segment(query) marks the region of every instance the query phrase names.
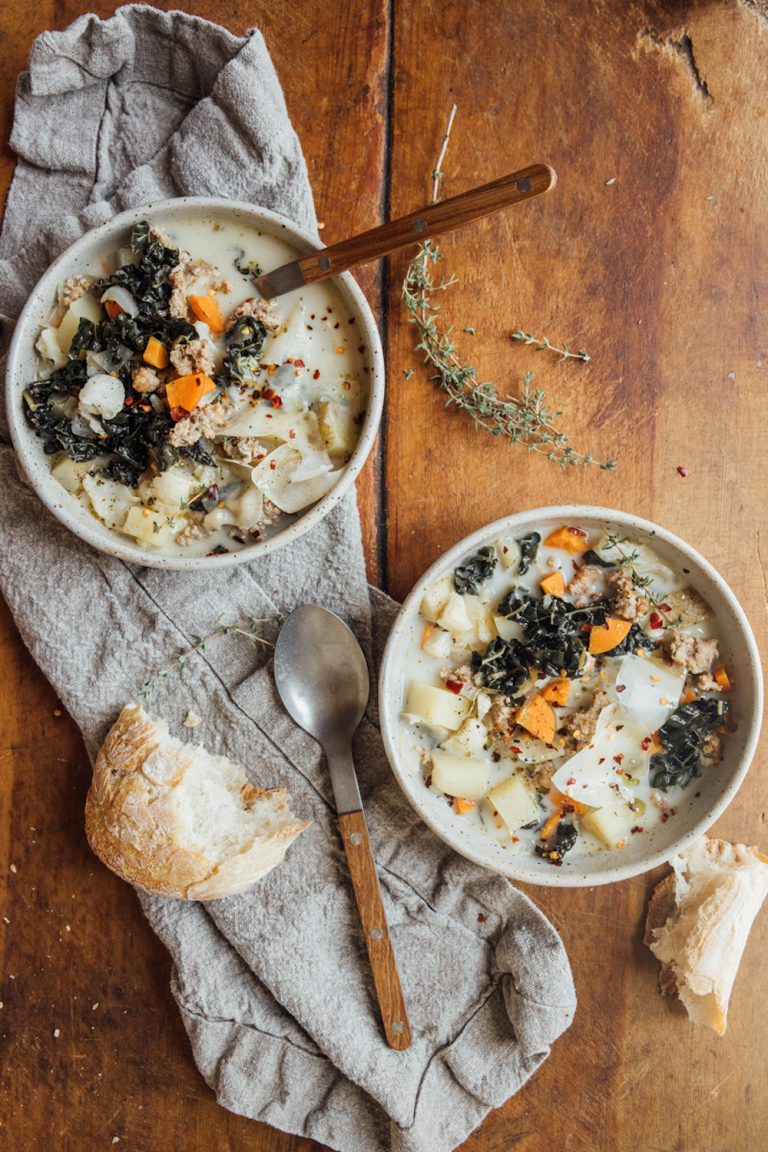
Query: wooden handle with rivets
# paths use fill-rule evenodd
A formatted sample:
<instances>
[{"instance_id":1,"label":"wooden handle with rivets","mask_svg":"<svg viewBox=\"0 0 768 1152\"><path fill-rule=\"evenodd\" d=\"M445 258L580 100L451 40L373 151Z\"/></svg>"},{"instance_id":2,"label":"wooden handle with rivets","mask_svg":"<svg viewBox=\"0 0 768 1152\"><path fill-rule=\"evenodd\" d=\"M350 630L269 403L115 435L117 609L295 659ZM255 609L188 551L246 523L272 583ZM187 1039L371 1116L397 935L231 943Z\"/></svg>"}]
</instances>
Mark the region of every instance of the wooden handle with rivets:
<instances>
[{"instance_id":1,"label":"wooden handle with rivets","mask_svg":"<svg viewBox=\"0 0 768 1152\"><path fill-rule=\"evenodd\" d=\"M358 235L311 253L258 278L255 283L261 295L268 299L382 257L409 245L428 239L547 192L556 184L556 173L549 165L541 163L528 166L494 181L451 198L430 205Z\"/></svg>"},{"instance_id":2,"label":"wooden handle with rivets","mask_svg":"<svg viewBox=\"0 0 768 1152\"><path fill-rule=\"evenodd\" d=\"M356 901L363 929L376 992L387 1041L392 1048L399 1050L407 1049L411 1043L411 1031L390 935L385 915L375 862L372 854L365 817L361 810L342 814L338 819L351 875Z\"/></svg>"}]
</instances>

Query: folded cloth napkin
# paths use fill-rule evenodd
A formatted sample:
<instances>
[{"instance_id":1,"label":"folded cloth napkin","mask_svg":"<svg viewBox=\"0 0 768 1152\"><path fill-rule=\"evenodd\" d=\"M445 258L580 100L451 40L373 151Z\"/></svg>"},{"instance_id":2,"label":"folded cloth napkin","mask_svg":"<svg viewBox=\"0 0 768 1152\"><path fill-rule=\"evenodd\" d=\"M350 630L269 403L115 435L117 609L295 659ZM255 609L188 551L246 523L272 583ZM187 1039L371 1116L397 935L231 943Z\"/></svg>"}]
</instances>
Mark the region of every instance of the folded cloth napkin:
<instances>
[{"instance_id":1,"label":"folded cloth napkin","mask_svg":"<svg viewBox=\"0 0 768 1152\"><path fill-rule=\"evenodd\" d=\"M531 902L503 880L464 861L435 838L405 803L389 772L378 731L375 690L355 746L360 781L414 1034L412 1048L397 1054L384 1043L354 902L337 831L328 777L319 749L285 714L276 697L268 661L247 641L234 634L212 643L161 681L151 708L178 723L190 706L205 716L199 732L206 745L244 763L254 784L289 787L295 812L314 821L281 866L245 894L204 905L140 896L143 910L173 957L172 985L200 1070L224 1107L346 1152L444 1152L460 1144L490 1109L501 1104L529 1078L571 1019L576 1004L568 962L556 932ZM141 6L122 8L107 22L85 15L63 33L45 33L34 43L29 70L19 81L12 144L19 158L0 242L0 312L6 337L35 279L66 244L119 209L173 195L226 194L278 210L314 233L315 217L304 164L263 39L256 31L241 39L195 17ZM174 573L135 567L96 552L66 532L18 477L5 430L0 453L1 586L27 645L78 724L92 758L123 704L135 698L145 679L221 617L271 617L308 600L327 605L350 621L375 668L397 605L367 585L353 493L308 535L267 559L220 572Z\"/></svg>"}]
</instances>

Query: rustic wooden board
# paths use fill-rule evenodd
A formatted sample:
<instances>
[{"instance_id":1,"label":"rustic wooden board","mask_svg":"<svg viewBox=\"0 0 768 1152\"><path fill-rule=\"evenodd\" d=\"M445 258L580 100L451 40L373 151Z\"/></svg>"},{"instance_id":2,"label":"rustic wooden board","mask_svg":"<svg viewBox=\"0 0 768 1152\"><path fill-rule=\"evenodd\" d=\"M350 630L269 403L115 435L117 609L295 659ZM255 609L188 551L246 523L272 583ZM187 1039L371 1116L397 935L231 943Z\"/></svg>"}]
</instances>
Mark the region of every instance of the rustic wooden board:
<instances>
[{"instance_id":1,"label":"rustic wooden board","mask_svg":"<svg viewBox=\"0 0 768 1152\"><path fill-rule=\"evenodd\" d=\"M460 278L443 303L467 359L504 389L514 390L524 370L533 368L578 447L620 459L617 472L559 473L550 463L469 431L461 414L447 411L418 364L397 300L405 259L391 261L386 300L376 268L359 277L387 325L390 390L383 459L370 464L360 489L369 571L399 597L443 549L483 523L517 509L564 501L602 502L655 518L705 552L734 587L766 649L763 430L767 422L768 327L760 309L766 294L766 163L768 31L760 2L610 4L592 0L545 6L529 0L428 4L408 0L325 6L265 0L248 8L199 0L186 7L240 32L252 22L263 30L284 84L289 109L302 138L326 239L336 239L424 202L449 106L459 104L443 187L447 196L533 161L548 160L558 169L559 185L549 196L444 241L445 269ZM29 658L4 608L0 624L0 867L4 888L0 926L1 1145L19 1149L115 1147L310 1152L321 1147L224 1112L196 1072L168 987L169 960L140 915L133 894L90 856L81 826L89 770L77 733ZM581 1001L575 1022L534 1080L466 1141L467 1152L558 1147L604 1152L750 1152L768 1137L761 958L768 944L768 915L756 922L732 1001L730 1031L722 1040L694 1027L655 993L655 962L641 944L644 903L656 875L604 889L574 892L528 891L562 932ZM34 9L9 0L0 17L4 64L1 94L6 138L15 81L35 33L67 23L91 5L47 2ZM716 828L724 837L765 844L764 746L746 784ZM509 340L518 326L589 350L591 364L560 364ZM14 162L6 148L0 171L4 191Z\"/></svg>"}]
</instances>

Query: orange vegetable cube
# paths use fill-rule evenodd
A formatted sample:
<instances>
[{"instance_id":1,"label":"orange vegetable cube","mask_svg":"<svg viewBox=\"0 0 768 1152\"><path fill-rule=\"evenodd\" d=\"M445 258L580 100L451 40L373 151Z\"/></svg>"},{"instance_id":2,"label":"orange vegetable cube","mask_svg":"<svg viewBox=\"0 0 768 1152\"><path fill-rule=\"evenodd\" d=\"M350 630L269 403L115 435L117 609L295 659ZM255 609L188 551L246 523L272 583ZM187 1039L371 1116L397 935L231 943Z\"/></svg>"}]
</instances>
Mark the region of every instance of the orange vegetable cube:
<instances>
[{"instance_id":1,"label":"orange vegetable cube","mask_svg":"<svg viewBox=\"0 0 768 1152\"><path fill-rule=\"evenodd\" d=\"M540 694L542 698L548 702L558 706L565 706L568 702L570 691L570 681L567 679L556 679L551 681L541 689Z\"/></svg>"},{"instance_id":2,"label":"orange vegetable cube","mask_svg":"<svg viewBox=\"0 0 768 1152\"><path fill-rule=\"evenodd\" d=\"M158 369L165 369L169 364L169 355L168 351L161 341L151 335L143 352L143 360L148 364Z\"/></svg>"},{"instance_id":3,"label":"orange vegetable cube","mask_svg":"<svg viewBox=\"0 0 768 1152\"><path fill-rule=\"evenodd\" d=\"M210 295L201 296L197 295L190 295L187 300L194 315L201 321L207 324L212 333L222 333L225 329L219 306L215 298Z\"/></svg>"},{"instance_id":4,"label":"orange vegetable cube","mask_svg":"<svg viewBox=\"0 0 768 1152\"><path fill-rule=\"evenodd\" d=\"M534 736L549 744L553 742L557 725L557 718L551 704L538 693L521 707L516 718L516 723Z\"/></svg>"},{"instance_id":5,"label":"orange vegetable cube","mask_svg":"<svg viewBox=\"0 0 768 1152\"><path fill-rule=\"evenodd\" d=\"M549 794L549 798L553 805L561 811L566 804L572 809L576 815L581 815L589 810L589 806L581 802L574 799L567 794L563 794L552 784Z\"/></svg>"},{"instance_id":6,"label":"orange vegetable cube","mask_svg":"<svg viewBox=\"0 0 768 1152\"><path fill-rule=\"evenodd\" d=\"M124 310L117 301L111 300L107 300L102 303L108 316L111 320L115 320Z\"/></svg>"},{"instance_id":7,"label":"orange vegetable cube","mask_svg":"<svg viewBox=\"0 0 768 1152\"><path fill-rule=\"evenodd\" d=\"M726 669L725 666L719 666L713 670L713 677L723 692L727 692L731 691L732 687L731 681Z\"/></svg>"},{"instance_id":8,"label":"orange vegetable cube","mask_svg":"<svg viewBox=\"0 0 768 1152\"><path fill-rule=\"evenodd\" d=\"M453 803L454 811L461 815L465 814L476 807L476 801L472 800L468 800L463 798L455 797Z\"/></svg>"},{"instance_id":9,"label":"orange vegetable cube","mask_svg":"<svg viewBox=\"0 0 768 1152\"><path fill-rule=\"evenodd\" d=\"M571 554L581 554L589 549L589 538L587 532L576 527L570 526L562 526L551 533L543 542L547 546L563 550Z\"/></svg>"},{"instance_id":10,"label":"orange vegetable cube","mask_svg":"<svg viewBox=\"0 0 768 1152\"><path fill-rule=\"evenodd\" d=\"M593 625L590 631L588 651L594 655L605 653L610 651L621 643L627 636L631 628L631 622L615 617L607 617L605 625Z\"/></svg>"},{"instance_id":11,"label":"orange vegetable cube","mask_svg":"<svg viewBox=\"0 0 768 1152\"><path fill-rule=\"evenodd\" d=\"M213 380L202 372L179 377L169 382L166 386L166 398L170 409L182 408L188 412L192 412L196 408L203 396L214 390L216 386Z\"/></svg>"},{"instance_id":12,"label":"orange vegetable cube","mask_svg":"<svg viewBox=\"0 0 768 1152\"><path fill-rule=\"evenodd\" d=\"M565 591L565 581L562 572L558 570L553 572L540 580L540 587L544 593L556 596L562 598Z\"/></svg>"}]
</instances>

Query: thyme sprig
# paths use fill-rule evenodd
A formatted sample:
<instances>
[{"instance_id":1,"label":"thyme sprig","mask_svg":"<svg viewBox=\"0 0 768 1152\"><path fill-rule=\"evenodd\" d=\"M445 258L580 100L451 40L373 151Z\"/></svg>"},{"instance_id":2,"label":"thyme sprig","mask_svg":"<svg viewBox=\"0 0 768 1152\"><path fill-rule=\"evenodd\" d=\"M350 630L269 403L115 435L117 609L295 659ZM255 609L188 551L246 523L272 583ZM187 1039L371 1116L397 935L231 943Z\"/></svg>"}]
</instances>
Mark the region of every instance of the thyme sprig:
<instances>
[{"instance_id":1,"label":"thyme sprig","mask_svg":"<svg viewBox=\"0 0 768 1152\"><path fill-rule=\"evenodd\" d=\"M260 618L251 616L229 623L218 620L205 635L191 634L192 643L188 648L177 651L163 667L144 683L139 695L144 701L149 701L162 681L174 672L179 672L193 655L204 653L208 644L217 638L234 635L242 635L254 646L261 645L274 648L274 643L262 635L262 626L270 624L278 626L283 622L284 617L278 615L271 617Z\"/></svg>"},{"instance_id":2,"label":"thyme sprig","mask_svg":"<svg viewBox=\"0 0 768 1152\"><path fill-rule=\"evenodd\" d=\"M440 306L435 301L436 295L456 282L456 276L441 280L434 278L435 265L444 257L436 241L429 240L421 243L417 254L408 266L401 293L408 315L408 322L415 326L419 338L414 348L422 355L423 362L435 370L431 378L446 395L446 406L460 408L473 422L474 426L534 452L541 453L563 468L596 464L603 470L614 470L615 460L599 462L592 455L579 453L570 445L567 435L556 426L561 413L547 408L545 392L533 386L533 373L524 374L521 395L500 397L493 383L480 381L474 368L461 360L451 337L451 329L442 330L436 321ZM436 166L433 171L432 203L438 202L442 168L456 112L455 104L451 111Z\"/></svg>"},{"instance_id":3,"label":"thyme sprig","mask_svg":"<svg viewBox=\"0 0 768 1152\"><path fill-rule=\"evenodd\" d=\"M205 483L200 489L195 492L186 500L180 501L178 508L168 515L161 521L153 521L153 533L158 533L165 526L175 527L176 518L187 511L209 491L211 486Z\"/></svg>"},{"instance_id":4,"label":"thyme sprig","mask_svg":"<svg viewBox=\"0 0 768 1152\"><path fill-rule=\"evenodd\" d=\"M618 555L618 565L628 570L633 586L642 590L645 597L651 605L664 619L666 626L671 626L672 622L665 602L658 600L649 589L653 579L649 576L641 576L636 569L635 564L640 557L635 548L630 553L623 550L622 545L631 544L627 537L622 537L617 533L611 533L604 527L606 538L599 551L605 552L613 549Z\"/></svg>"},{"instance_id":5,"label":"thyme sprig","mask_svg":"<svg viewBox=\"0 0 768 1152\"><path fill-rule=\"evenodd\" d=\"M591 356L585 351L571 351L565 343L558 345L551 343L547 336L539 337L521 330L517 330L511 333L511 338L527 345L535 345L538 351L551 351L557 354L560 362L570 358L587 362L591 361Z\"/></svg>"}]
</instances>

